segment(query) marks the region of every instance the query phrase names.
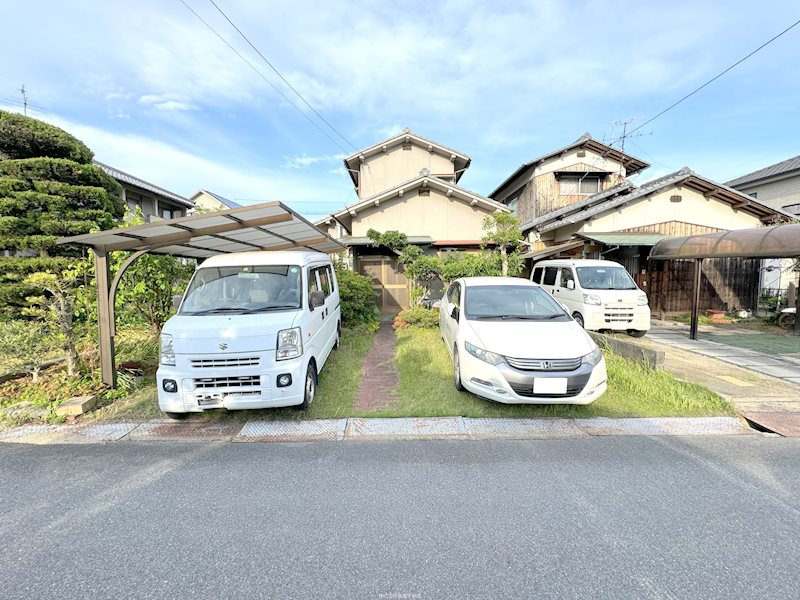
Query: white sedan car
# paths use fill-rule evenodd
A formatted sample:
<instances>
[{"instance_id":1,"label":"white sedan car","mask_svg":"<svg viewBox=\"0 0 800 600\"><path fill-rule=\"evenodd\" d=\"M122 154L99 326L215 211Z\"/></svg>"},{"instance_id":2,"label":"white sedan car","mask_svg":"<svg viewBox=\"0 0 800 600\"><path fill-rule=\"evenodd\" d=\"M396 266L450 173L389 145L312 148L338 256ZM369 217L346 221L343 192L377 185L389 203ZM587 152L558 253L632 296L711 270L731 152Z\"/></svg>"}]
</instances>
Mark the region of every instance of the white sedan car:
<instances>
[{"instance_id":1,"label":"white sedan car","mask_svg":"<svg viewBox=\"0 0 800 600\"><path fill-rule=\"evenodd\" d=\"M520 278L477 277L459 279L452 282L440 306L440 333L452 357L456 388L502 403L589 404L601 396L607 388L607 376L604 358L592 339L553 298L536 284Z\"/></svg>"}]
</instances>

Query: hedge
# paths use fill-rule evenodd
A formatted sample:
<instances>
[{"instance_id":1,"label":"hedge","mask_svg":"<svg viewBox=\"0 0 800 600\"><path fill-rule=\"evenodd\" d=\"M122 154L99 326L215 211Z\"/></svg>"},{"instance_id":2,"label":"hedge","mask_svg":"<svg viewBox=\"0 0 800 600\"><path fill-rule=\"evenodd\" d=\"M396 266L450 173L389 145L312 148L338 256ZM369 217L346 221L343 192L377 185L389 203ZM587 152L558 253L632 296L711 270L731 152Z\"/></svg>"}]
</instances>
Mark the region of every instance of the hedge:
<instances>
[{"instance_id":1,"label":"hedge","mask_svg":"<svg viewBox=\"0 0 800 600\"><path fill-rule=\"evenodd\" d=\"M59 128L39 120L14 113L0 111L0 153L11 159L23 159L41 157L61 158L84 164L90 164L93 158L93 153L83 142Z\"/></svg>"}]
</instances>

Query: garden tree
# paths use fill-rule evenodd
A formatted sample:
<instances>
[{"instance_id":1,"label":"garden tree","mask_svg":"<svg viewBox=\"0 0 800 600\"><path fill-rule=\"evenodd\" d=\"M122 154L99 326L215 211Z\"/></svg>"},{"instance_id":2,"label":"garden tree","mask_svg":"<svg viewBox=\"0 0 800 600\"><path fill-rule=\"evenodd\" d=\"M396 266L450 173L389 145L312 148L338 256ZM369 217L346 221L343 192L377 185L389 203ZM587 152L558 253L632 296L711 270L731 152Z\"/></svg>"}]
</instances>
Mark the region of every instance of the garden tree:
<instances>
[{"instance_id":1,"label":"garden tree","mask_svg":"<svg viewBox=\"0 0 800 600\"><path fill-rule=\"evenodd\" d=\"M341 312L343 324L350 326L361 324L368 324L376 322L379 311L375 303L375 298L371 278L357 274L350 270L342 260L334 260L334 267L339 290L341 306Z\"/></svg>"},{"instance_id":2,"label":"garden tree","mask_svg":"<svg viewBox=\"0 0 800 600\"><path fill-rule=\"evenodd\" d=\"M399 254L403 249L409 246L407 237L406 235L395 230L389 230L383 233L381 233L374 229L370 228L367 232L367 236L371 239L376 246L383 246L388 248L394 252Z\"/></svg>"},{"instance_id":3,"label":"garden tree","mask_svg":"<svg viewBox=\"0 0 800 600\"><path fill-rule=\"evenodd\" d=\"M48 327L43 324L29 322L18 319L0 323L0 376L14 372L27 372L31 374L34 382L38 381L40 366L43 360L51 351L53 342L51 333Z\"/></svg>"},{"instance_id":4,"label":"garden tree","mask_svg":"<svg viewBox=\"0 0 800 600\"><path fill-rule=\"evenodd\" d=\"M514 251L518 246L521 240L520 221L517 217L510 213L499 211L485 217L482 228L487 232L482 239L484 244L491 243L495 244L500 253L501 261L501 276L516 276L522 269L522 265L514 272L509 267L513 265L509 259L509 251Z\"/></svg>"},{"instance_id":5,"label":"garden tree","mask_svg":"<svg viewBox=\"0 0 800 600\"><path fill-rule=\"evenodd\" d=\"M20 316L28 296L42 288L26 278L35 273L47 273L58 276L86 254L79 247L55 246L58 238L112 227L124 212L118 183L92 162L92 153L84 144L61 129L32 118L0 111L0 250L9 254L0 258L0 315ZM61 289L61 285L52 285L48 287Z\"/></svg>"}]
</instances>

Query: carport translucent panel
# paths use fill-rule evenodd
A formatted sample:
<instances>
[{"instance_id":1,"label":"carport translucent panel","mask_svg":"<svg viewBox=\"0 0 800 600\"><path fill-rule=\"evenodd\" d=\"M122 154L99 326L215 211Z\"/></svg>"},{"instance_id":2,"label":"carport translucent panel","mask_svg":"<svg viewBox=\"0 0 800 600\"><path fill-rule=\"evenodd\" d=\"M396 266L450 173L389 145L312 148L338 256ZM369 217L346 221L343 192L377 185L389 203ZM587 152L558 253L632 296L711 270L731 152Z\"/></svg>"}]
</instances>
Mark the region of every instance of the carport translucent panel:
<instances>
[{"instance_id":1,"label":"carport translucent panel","mask_svg":"<svg viewBox=\"0 0 800 600\"><path fill-rule=\"evenodd\" d=\"M722 236L717 245L715 255L719 256L736 257L745 255L757 252L762 242L769 230L766 228L756 228L729 232Z\"/></svg>"},{"instance_id":2,"label":"carport translucent panel","mask_svg":"<svg viewBox=\"0 0 800 600\"><path fill-rule=\"evenodd\" d=\"M743 229L717 234L669 238L656 243L650 255L651 259L664 260L686 258L704 258L727 257L756 258L793 258L800 257L800 224L785 224L769 227Z\"/></svg>"}]
</instances>

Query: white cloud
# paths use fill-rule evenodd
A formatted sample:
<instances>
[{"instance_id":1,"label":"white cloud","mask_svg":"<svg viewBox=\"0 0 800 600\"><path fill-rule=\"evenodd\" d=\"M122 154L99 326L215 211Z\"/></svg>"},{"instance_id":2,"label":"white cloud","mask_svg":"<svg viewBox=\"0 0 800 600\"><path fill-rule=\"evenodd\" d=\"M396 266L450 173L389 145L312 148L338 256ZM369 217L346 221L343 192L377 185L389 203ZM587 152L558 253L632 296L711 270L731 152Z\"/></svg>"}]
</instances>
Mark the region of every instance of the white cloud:
<instances>
[{"instance_id":1,"label":"white cloud","mask_svg":"<svg viewBox=\"0 0 800 600\"><path fill-rule=\"evenodd\" d=\"M151 106L159 110L176 110L180 111L197 110L199 107L186 101L176 94L163 94L161 95L151 94L142 96L138 100L139 104Z\"/></svg>"},{"instance_id":2,"label":"white cloud","mask_svg":"<svg viewBox=\"0 0 800 600\"><path fill-rule=\"evenodd\" d=\"M333 164L334 163L341 162L347 156L344 154L339 154L320 156L309 156L306 154L301 154L303 155L292 157L284 157L284 162L282 167L288 169L303 169L319 163ZM332 173L337 171L328 171Z\"/></svg>"}]
</instances>

